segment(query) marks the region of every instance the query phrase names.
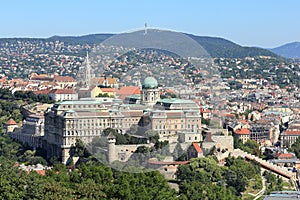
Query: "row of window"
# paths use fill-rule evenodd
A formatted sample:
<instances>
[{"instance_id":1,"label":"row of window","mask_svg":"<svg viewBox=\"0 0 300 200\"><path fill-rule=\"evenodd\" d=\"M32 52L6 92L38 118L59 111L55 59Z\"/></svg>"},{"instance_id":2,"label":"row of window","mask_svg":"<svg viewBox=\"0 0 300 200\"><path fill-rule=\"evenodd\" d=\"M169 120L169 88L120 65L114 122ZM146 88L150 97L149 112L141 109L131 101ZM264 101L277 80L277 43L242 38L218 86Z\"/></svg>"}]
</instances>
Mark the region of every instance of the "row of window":
<instances>
[{"instance_id":1,"label":"row of window","mask_svg":"<svg viewBox=\"0 0 300 200\"><path fill-rule=\"evenodd\" d=\"M171 122L173 121L166 120L168 121L163 120L159 120L160 125L162 123L169 124L173 124ZM186 120L187 124L188 123L194 122L192 123L196 122L197 123L201 120L196 119L198 120L193 120L195 119L191 120ZM182 118L181 123L184 123L184 121ZM177 123L177 120L175 120L175 123Z\"/></svg>"},{"instance_id":2,"label":"row of window","mask_svg":"<svg viewBox=\"0 0 300 200\"><path fill-rule=\"evenodd\" d=\"M171 129L173 127L170 125L166 125L168 126L164 125L156 125L155 128L155 130L167 129ZM187 127L187 129L195 129L193 128L197 127L197 129L199 129L199 125L198 124L195 126L194 124L190 125L192 124L188 124ZM174 125L174 129L179 129L179 126L178 125ZM182 125L181 123L181 129L184 129L185 128L183 123Z\"/></svg>"},{"instance_id":3,"label":"row of window","mask_svg":"<svg viewBox=\"0 0 300 200\"><path fill-rule=\"evenodd\" d=\"M96 122L96 124L99 123L103 122L104 124L107 120L107 122L111 121L113 123L115 122L116 123L124 121L127 122L137 122L140 120L137 118L126 118L124 119L99 119L95 120L91 119L93 120L86 119L88 120L82 119L84 120L78 119L80 120L68 120L67 119L66 124L77 123L82 123L86 124L84 123L92 124Z\"/></svg>"},{"instance_id":4,"label":"row of window","mask_svg":"<svg viewBox=\"0 0 300 200\"><path fill-rule=\"evenodd\" d=\"M61 107L65 109L66 108L72 109L79 108L101 108L101 106L104 107L100 104L96 104L92 105L64 105Z\"/></svg>"},{"instance_id":5,"label":"row of window","mask_svg":"<svg viewBox=\"0 0 300 200\"><path fill-rule=\"evenodd\" d=\"M102 130L96 129L98 130L78 130L66 131L66 135L69 136L96 136L101 134Z\"/></svg>"}]
</instances>

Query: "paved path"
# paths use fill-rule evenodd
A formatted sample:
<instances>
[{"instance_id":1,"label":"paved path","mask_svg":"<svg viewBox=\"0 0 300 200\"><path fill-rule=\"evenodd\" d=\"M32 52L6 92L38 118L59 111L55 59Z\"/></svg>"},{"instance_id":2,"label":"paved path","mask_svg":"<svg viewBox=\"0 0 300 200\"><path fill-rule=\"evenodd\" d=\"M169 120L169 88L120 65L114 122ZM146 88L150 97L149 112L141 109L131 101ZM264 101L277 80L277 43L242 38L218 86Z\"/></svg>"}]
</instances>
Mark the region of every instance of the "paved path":
<instances>
[{"instance_id":1,"label":"paved path","mask_svg":"<svg viewBox=\"0 0 300 200\"><path fill-rule=\"evenodd\" d=\"M257 200L258 199L262 196L264 195L266 188L266 180L262 175L262 180L263 188L255 195L256 197L252 200Z\"/></svg>"}]
</instances>

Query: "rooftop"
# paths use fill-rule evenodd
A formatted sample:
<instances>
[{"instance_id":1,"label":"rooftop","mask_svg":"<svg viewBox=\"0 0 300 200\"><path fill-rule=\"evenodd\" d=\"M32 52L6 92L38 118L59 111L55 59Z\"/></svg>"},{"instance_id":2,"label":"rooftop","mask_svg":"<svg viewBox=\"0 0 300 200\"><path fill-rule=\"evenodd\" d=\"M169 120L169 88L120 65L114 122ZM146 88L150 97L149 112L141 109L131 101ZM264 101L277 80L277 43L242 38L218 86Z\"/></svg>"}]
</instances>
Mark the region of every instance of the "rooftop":
<instances>
[{"instance_id":1,"label":"rooftop","mask_svg":"<svg viewBox=\"0 0 300 200\"><path fill-rule=\"evenodd\" d=\"M235 134L242 135L249 135L250 134L250 130L245 128L241 128L243 129L238 129L234 131Z\"/></svg>"},{"instance_id":2,"label":"rooftop","mask_svg":"<svg viewBox=\"0 0 300 200\"><path fill-rule=\"evenodd\" d=\"M199 144L199 143L194 142L193 145L193 146L197 152L198 153L202 153L202 150Z\"/></svg>"}]
</instances>

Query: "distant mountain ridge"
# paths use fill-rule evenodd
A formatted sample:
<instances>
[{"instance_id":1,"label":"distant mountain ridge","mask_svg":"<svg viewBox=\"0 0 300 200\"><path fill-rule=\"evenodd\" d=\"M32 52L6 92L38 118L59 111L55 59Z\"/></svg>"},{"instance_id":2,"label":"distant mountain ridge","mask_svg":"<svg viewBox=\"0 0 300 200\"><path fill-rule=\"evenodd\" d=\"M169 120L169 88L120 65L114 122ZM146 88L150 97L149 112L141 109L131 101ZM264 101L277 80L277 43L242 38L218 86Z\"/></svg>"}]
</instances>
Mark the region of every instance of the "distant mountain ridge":
<instances>
[{"instance_id":1,"label":"distant mountain ridge","mask_svg":"<svg viewBox=\"0 0 300 200\"><path fill-rule=\"evenodd\" d=\"M283 45L269 50L281 56L288 58L295 58L300 59L300 42L291 42L293 43L288 43Z\"/></svg>"},{"instance_id":2,"label":"distant mountain ridge","mask_svg":"<svg viewBox=\"0 0 300 200\"><path fill-rule=\"evenodd\" d=\"M58 40L63 41L67 43L77 43L82 44L86 43L89 44L100 43L112 36L115 34L88 34L90 35L76 36L56 36L56 35L46 39L47 40Z\"/></svg>"},{"instance_id":3,"label":"distant mountain ridge","mask_svg":"<svg viewBox=\"0 0 300 200\"><path fill-rule=\"evenodd\" d=\"M252 57L259 56L265 56L278 57L278 55L268 50L262 48L254 47L244 47L225 39L216 37L202 36L198 36L190 34L186 34L200 44L212 57L214 57L221 58L219 57L234 58ZM48 39L52 40L56 40L58 39L67 42L86 43L90 44L95 43L100 43L114 35L115 34L90 34L92 35L87 35L75 37L71 36L54 36Z\"/></svg>"},{"instance_id":4,"label":"distant mountain ridge","mask_svg":"<svg viewBox=\"0 0 300 200\"><path fill-rule=\"evenodd\" d=\"M193 39L197 42L209 53L211 57L218 58L242 58L246 57L267 56L276 57L281 58L277 54L270 51L266 49L255 47L244 47L228 40L222 38L205 36L198 36L184 33ZM91 44L100 43L112 36L115 34L88 34L90 35L76 36L53 36L49 38L42 39L40 38L36 38L38 40L54 41L57 40L64 41L62 42L73 44ZM4 38L0 40L14 40L18 39L17 38ZM27 39L25 38L19 38L21 40ZM27 38L31 40L34 40L34 38Z\"/></svg>"}]
</instances>

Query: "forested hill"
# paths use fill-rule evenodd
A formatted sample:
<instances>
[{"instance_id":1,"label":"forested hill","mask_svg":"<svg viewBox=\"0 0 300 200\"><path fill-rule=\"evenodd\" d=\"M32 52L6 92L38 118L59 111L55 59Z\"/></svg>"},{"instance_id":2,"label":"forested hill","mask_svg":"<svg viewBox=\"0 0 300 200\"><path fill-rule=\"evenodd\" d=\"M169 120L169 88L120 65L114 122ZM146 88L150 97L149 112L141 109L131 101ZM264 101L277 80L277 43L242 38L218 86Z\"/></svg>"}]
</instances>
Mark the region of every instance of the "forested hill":
<instances>
[{"instance_id":1,"label":"forested hill","mask_svg":"<svg viewBox=\"0 0 300 200\"><path fill-rule=\"evenodd\" d=\"M90 35L76 36L53 36L45 40L58 40L62 41L66 43L75 44L89 44L100 43L112 36L115 34L88 34Z\"/></svg>"},{"instance_id":2,"label":"forested hill","mask_svg":"<svg viewBox=\"0 0 300 200\"><path fill-rule=\"evenodd\" d=\"M219 57L232 58L242 58L247 57L264 56L279 57L278 55L268 50L260 48L254 47L243 47L237 44L225 39L221 38L204 36L198 36L187 34L189 36L200 44L211 56L212 57L221 58Z\"/></svg>"},{"instance_id":3,"label":"forested hill","mask_svg":"<svg viewBox=\"0 0 300 200\"><path fill-rule=\"evenodd\" d=\"M268 50L260 48L254 47L244 47L230 41L222 38L203 36L197 36L189 34L186 34L196 41L208 52L211 57L218 58L242 58L247 57L264 56L279 57L278 55ZM53 36L49 38L42 39L37 37L37 40L53 41L58 40L62 41L68 44L89 44L100 43L114 35L115 34L88 34L90 35L76 36ZM34 40L34 38L4 38L0 40L0 42L6 40Z\"/></svg>"},{"instance_id":4,"label":"forested hill","mask_svg":"<svg viewBox=\"0 0 300 200\"><path fill-rule=\"evenodd\" d=\"M271 49L269 50L279 55L289 58L293 58L300 59L300 42L294 42L290 43L280 46L276 48Z\"/></svg>"}]
</instances>

